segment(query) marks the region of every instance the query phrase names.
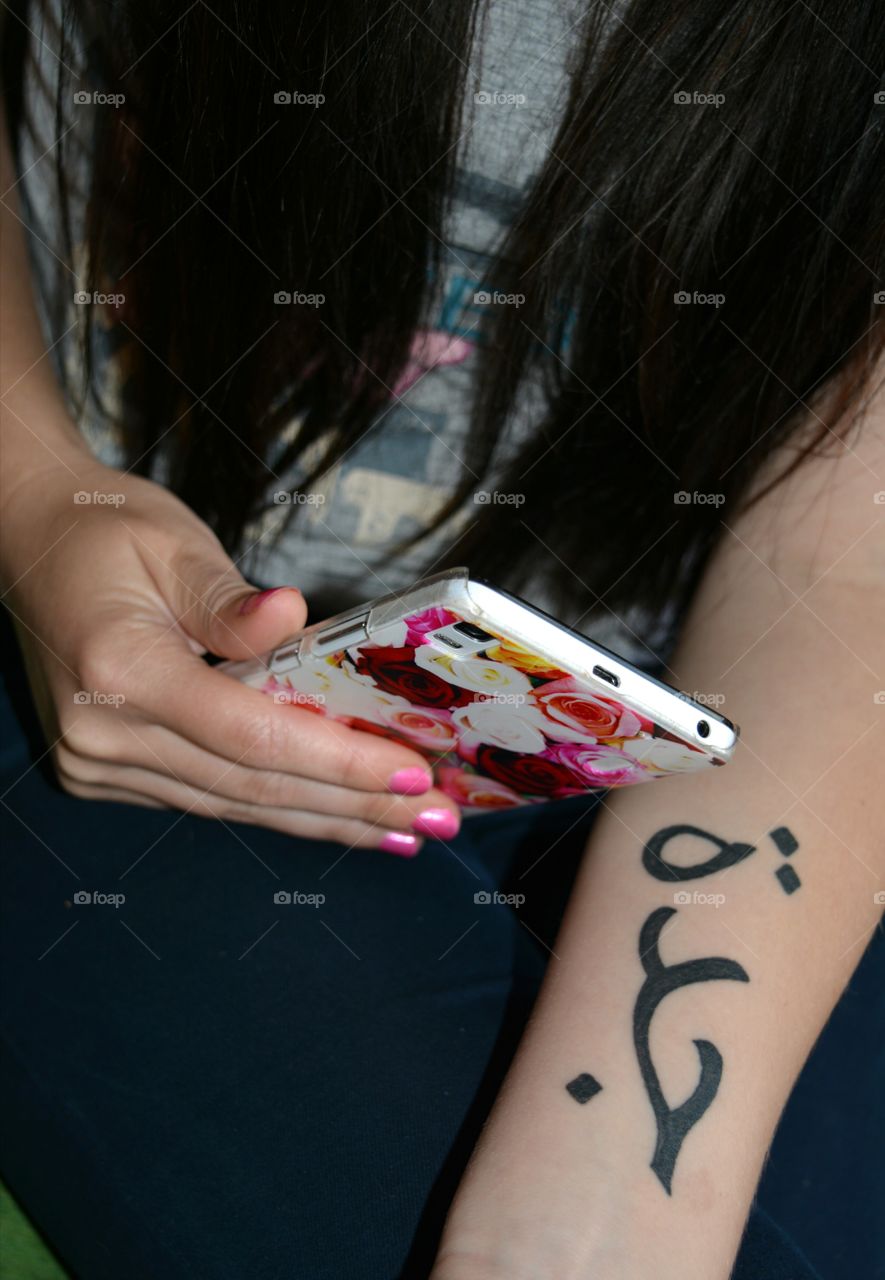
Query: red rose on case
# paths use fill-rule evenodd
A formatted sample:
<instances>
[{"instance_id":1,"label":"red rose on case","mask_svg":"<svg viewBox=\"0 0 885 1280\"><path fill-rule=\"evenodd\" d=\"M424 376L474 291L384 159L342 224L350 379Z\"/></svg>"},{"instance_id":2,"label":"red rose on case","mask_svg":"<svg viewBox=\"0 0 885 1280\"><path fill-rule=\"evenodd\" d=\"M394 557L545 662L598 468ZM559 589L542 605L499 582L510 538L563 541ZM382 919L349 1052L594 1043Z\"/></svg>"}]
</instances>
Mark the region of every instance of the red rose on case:
<instances>
[{"instance_id":1,"label":"red rose on case","mask_svg":"<svg viewBox=\"0 0 885 1280\"><path fill-rule=\"evenodd\" d=\"M476 692L453 686L431 672L425 671L414 663L415 648L411 647L378 646L362 649L355 663L358 674L369 677L379 690L401 697L414 704L431 708L447 708L464 705L475 700Z\"/></svg>"},{"instance_id":2,"label":"red rose on case","mask_svg":"<svg viewBox=\"0 0 885 1280\"><path fill-rule=\"evenodd\" d=\"M563 797L569 795L582 793L586 788L580 786L573 770L559 763L539 755L524 755L483 744L477 747L475 762L478 770L507 785L520 794Z\"/></svg>"}]
</instances>

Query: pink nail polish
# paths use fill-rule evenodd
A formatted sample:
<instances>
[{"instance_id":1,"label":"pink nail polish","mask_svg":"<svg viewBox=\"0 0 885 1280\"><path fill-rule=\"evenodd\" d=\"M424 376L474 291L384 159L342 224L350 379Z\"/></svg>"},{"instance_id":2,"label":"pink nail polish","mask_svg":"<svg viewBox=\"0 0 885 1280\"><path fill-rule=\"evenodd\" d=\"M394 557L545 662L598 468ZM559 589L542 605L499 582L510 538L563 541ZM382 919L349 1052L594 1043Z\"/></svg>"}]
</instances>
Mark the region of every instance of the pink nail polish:
<instances>
[{"instance_id":1,"label":"pink nail polish","mask_svg":"<svg viewBox=\"0 0 885 1280\"><path fill-rule=\"evenodd\" d=\"M391 792L402 795L421 795L431 788L433 781L431 774L425 769L416 766L401 769L394 773L389 780L388 787Z\"/></svg>"},{"instance_id":2,"label":"pink nail polish","mask_svg":"<svg viewBox=\"0 0 885 1280\"><path fill-rule=\"evenodd\" d=\"M283 586L265 590L249 596L242 602L238 610L239 617L249 615L256 611L268 597L281 591L290 591L300 594L297 588L289 586Z\"/></svg>"},{"instance_id":3,"label":"pink nail polish","mask_svg":"<svg viewBox=\"0 0 885 1280\"><path fill-rule=\"evenodd\" d=\"M457 815L451 810L440 808L432 808L419 813L412 823L412 829L421 834L440 839L447 839L453 837L459 829L460 821Z\"/></svg>"},{"instance_id":4,"label":"pink nail polish","mask_svg":"<svg viewBox=\"0 0 885 1280\"><path fill-rule=\"evenodd\" d=\"M411 857L416 855L418 851L418 841L416 837L408 834L397 832L388 832L380 843L379 848L389 853L405 857Z\"/></svg>"},{"instance_id":5,"label":"pink nail polish","mask_svg":"<svg viewBox=\"0 0 885 1280\"><path fill-rule=\"evenodd\" d=\"M270 589L248 596L241 604L238 610L238 616L245 616L250 614L257 610L268 597L285 588L279 587Z\"/></svg>"}]
</instances>

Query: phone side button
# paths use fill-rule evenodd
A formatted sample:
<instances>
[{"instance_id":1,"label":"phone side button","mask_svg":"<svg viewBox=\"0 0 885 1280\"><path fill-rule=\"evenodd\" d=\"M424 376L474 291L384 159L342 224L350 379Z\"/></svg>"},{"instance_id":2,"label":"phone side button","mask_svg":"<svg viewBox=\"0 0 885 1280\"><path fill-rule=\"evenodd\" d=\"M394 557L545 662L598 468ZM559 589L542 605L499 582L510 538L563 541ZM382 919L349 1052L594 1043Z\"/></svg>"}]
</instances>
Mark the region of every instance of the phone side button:
<instances>
[{"instance_id":1,"label":"phone side button","mask_svg":"<svg viewBox=\"0 0 885 1280\"><path fill-rule=\"evenodd\" d=\"M356 645L367 639L368 635L364 619L354 620L320 632L317 636L311 648L311 655L316 656L323 656Z\"/></svg>"},{"instance_id":2,"label":"phone side button","mask_svg":"<svg viewBox=\"0 0 885 1280\"><path fill-rule=\"evenodd\" d=\"M300 639L286 643L273 652L268 663L268 668L271 672L278 673L294 669L300 666L299 652L301 643Z\"/></svg>"}]
</instances>

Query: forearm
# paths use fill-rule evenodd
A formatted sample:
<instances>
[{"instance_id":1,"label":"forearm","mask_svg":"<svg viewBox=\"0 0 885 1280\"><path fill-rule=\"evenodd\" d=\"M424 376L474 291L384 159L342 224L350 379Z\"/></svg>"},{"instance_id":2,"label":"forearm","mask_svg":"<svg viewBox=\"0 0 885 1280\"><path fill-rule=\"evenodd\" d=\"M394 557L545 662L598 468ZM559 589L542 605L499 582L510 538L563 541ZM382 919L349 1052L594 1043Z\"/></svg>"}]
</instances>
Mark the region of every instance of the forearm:
<instances>
[{"instance_id":1,"label":"forearm","mask_svg":"<svg viewBox=\"0 0 885 1280\"><path fill-rule=\"evenodd\" d=\"M861 525L842 527L820 542L844 578L784 553L775 576L741 537L706 581L675 664L683 687L720 692L745 731L733 762L725 767L611 794L595 829L533 1018L451 1212L434 1280L727 1280L768 1145L792 1083L881 915L885 875L881 765L884 727L880 641L885 604L876 542L863 536L872 502L840 503ZM601 1087L585 1102L576 1101L566 1087L585 1073ZM528 899L533 887L530 870L518 886ZM811 607L791 608L792 593Z\"/></svg>"},{"instance_id":2,"label":"forearm","mask_svg":"<svg viewBox=\"0 0 885 1280\"><path fill-rule=\"evenodd\" d=\"M766 831L785 827L777 805L760 822L757 803L744 806L691 803L691 782L678 782L669 796L650 794L628 830L608 814L602 819L578 883L535 1016L450 1220L449 1240L457 1247L502 1257L502 1273L516 1277L527 1260L530 1276L635 1280L715 1280L728 1277L770 1137L791 1085L879 916L870 873L806 812L787 823L799 846L787 859ZM687 822L722 839L756 847L742 862L712 875L676 882L644 849L660 828ZM706 861L720 849L700 836L675 835L663 845L665 856L684 865ZM774 875L789 863L802 885L789 896ZM566 1087L584 1074L596 1081L583 1081L588 1101L577 1101ZM695 1101L680 1115L676 1109L695 1093ZM696 966L690 971L672 969L687 960Z\"/></svg>"},{"instance_id":3,"label":"forearm","mask_svg":"<svg viewBox=\"0 0 885 1280\"><path fill-rule=\"evenodd\" d=\"M0 108L0 189L4 193L0 207L0 275L3 279L0 306L0 465L0 510L5 511L8 500L24 480L47 471L69 469L73 495L77 488L78 468L90 461L89 451L71 419L47 351L35 304L33 283L5 120Z\"/></svg>"}]
</instances>

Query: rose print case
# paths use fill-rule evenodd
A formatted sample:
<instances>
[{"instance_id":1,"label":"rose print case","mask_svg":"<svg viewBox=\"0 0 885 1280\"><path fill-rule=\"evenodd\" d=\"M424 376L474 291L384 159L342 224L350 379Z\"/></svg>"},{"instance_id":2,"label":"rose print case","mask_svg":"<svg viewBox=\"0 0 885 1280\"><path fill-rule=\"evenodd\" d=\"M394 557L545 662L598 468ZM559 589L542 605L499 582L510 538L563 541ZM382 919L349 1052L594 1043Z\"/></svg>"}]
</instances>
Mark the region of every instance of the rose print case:
<instances>
[{"instance_id":1,"label":"rose print case","mask_svg":"<svg viewBox=\"0 0 885 1280\"><path fill-rule=\"evenodd\" d=\"M438 787L455 800L467 815L569 797L721 765L730 758L739 732L727 719L656 680L521 601L458 569L427 578L402 595L391 595L311 627L258 662L224 662L218 667L294 709L329 716L364 731L401 740L429 759Z\"/></svg>"}]
</instances>

